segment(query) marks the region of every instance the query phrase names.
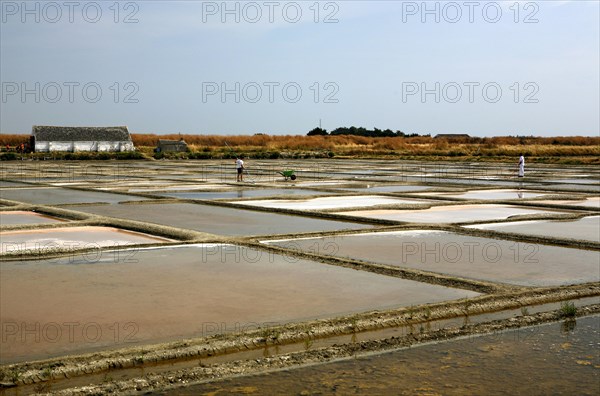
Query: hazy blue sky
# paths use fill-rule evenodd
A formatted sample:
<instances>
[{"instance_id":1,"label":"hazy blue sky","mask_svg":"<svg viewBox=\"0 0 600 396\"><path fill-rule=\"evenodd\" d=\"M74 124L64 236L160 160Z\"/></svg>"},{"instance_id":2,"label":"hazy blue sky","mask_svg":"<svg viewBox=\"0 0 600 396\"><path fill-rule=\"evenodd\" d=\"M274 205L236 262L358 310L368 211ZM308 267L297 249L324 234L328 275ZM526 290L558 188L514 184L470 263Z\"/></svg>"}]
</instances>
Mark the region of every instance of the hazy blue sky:
<instances>
[{"instance_id":1,"label":"hazy blue sky","mask_svg":"<svg viewBox=\"0 0 600 396\"><path fill-rule=\"evenodd\" d=\"M341 126L361 126L421 133L467 133L478 136L512 135L598 135L600 126L599 1L416 1L259 1L255 2L149 1L45 2L1 1L0 74L2 93L0 129L2 133L30 133L32 125L110 126L127 125L134 133L279 134L304 134L320 123L328 130Z\"/></svg>"}]
</instances>

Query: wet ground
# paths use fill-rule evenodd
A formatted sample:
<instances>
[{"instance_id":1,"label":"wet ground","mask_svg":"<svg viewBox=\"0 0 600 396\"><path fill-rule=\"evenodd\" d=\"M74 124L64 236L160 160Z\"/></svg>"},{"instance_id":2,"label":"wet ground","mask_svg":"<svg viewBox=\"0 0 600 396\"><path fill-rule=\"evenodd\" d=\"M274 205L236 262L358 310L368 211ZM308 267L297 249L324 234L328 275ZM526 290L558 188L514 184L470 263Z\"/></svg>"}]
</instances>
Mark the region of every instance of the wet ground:
<instances>
[{"instance_id":1,"label":"wet ground","mask_svg":"<svg viewBox=\"0 0 600 396\"><path fill-rule=\"evenodd\" d=\"M276 366L292 368L315 361L326 363L360 346L356 341L371 333L366 349L377 354L399 339L378 340L405 326L423 326L422 335L436 341L464 331L469 315L511 317L519 308L524 319L529 308L546 321L557 320L554 311L565 301L588 301L576 309L595 312L594 298L600 297L600 171L592 167L530 166L526 180L516 180L512 164L427 163L378 160L250 161L246 183L236 183L230 160L194 161L4 162L0 164L0 235L3 253L0 257L0 396L44 391L50 375L55 382L51 389L74 394L91 381L90 392L99 394L155 391L201 379L210 384L177 392L284 394L289 393L399 393L487 393L507 378L518 380L517 394L533 390L523 378L529 375L559 391L581 384L582 394L598 376L598 361L577 355L575 368L544 343L557 337L543 329L540 350L519 349L508 341L494 349L477 337L474 350L459 339L448 344L425 345L376 357L361 357L354 366L317 366L284 373L226 383L214 383L216 378L261 373ZM443 336L434 334L429 322L459 319L461 325ZM143 370L149 365L165 365L152 383ZM299 179L286 181L277 172L294 168ZM566 356L581 349L575 341L558 351ZM205 368L188 362L211 357L216 363ZM332 340L341 345L342 354L322 347ZM227 356L244 352L249 355L234 364ZM569 376L550 376L561 366ZM516 324L512 319L499 325L500 330ZM270 351L263 360L255 358L266 347ZM300 344L302 355L287 356ZM528 361L524 373L517 370L523 359Z\"/></svg>"}]
</instances>

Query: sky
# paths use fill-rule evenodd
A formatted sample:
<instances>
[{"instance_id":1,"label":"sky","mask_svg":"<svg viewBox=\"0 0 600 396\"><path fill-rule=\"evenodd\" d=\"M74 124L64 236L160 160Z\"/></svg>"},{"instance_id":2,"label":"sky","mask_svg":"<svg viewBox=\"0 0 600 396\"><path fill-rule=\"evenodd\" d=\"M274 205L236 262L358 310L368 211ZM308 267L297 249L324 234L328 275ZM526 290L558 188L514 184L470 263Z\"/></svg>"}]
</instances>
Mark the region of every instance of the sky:
<instances>
[{"instance_id":1,"label":"sky","mask_svg":"<svg viewBox=\"0 0 600 396\"><path fill-rule=\"evenodd\" d=\"M251 1L0 1L0 76L1 84L0 133L30 133L32 125L104 126L127 125L132 133L183 134L270 134L301 135L320 125L329 131L344 126L399 130L406 133L467 133L473 136L531 135L536 136L600 136L600 9L598 0L556 1Z\"/></svg>"}]
</instances>

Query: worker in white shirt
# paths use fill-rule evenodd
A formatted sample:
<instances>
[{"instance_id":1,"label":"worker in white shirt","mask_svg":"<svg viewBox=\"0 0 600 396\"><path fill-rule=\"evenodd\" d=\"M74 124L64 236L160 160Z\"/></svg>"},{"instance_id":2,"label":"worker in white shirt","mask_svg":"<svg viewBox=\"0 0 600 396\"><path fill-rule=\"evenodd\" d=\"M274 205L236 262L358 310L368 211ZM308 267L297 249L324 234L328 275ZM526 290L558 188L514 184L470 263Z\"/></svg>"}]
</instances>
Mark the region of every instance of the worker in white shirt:
<instances>
[{"instance_id":1,"label":"worker in white shirt","mask_svg":"<svg viewBox=\"0 0 600 396\"><path fill-rule=\"evenodd\" d=\"M238 182L243 182L243 178L244 164L243 157L239 157L236 159L237 181Z\"/></svg>"}]
</instances>

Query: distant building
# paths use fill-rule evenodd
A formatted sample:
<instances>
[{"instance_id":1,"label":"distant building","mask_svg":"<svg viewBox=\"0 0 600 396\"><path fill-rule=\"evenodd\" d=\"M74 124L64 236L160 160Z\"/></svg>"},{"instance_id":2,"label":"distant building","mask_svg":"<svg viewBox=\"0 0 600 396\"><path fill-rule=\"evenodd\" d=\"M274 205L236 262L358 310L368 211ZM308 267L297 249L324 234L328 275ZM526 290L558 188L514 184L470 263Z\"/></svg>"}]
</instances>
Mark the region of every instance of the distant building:
<instances>
[{"instance_id":1,"label":"distant building","mask_svg":"<svg viewBox=\"0 0 600 396\"><path fill-rule=\"evenodd\" d=\"M31 146L35 152L51 152L55 151L78 152L84 151L93 152L115 152L134 151L135 149L129 132L127 126L111 127L73 127L51 126L32 126Z\"/></svg>"},{"instance_id":2,"label":"distant building","mask_svg":"<svg viewBox=\"0 0 600 396\"><path fill-rule=\"evenodd\" d=\"M439 139L437 138L454 139L467 139L471 137L467 134L439 134L434 137L434 138Z\"/></svg>"},{"instance_id":3,"label":"distant building","mask_svg":"<svg viewBox=\"0 0 600 396\"><path fill-rule=\"evenodd\" d=\"M178 140L173 140L159 139L158 144L155 150L157 152L188 152L188 146L186 142L182 139Z\"/></svg>"}]
</instances>

